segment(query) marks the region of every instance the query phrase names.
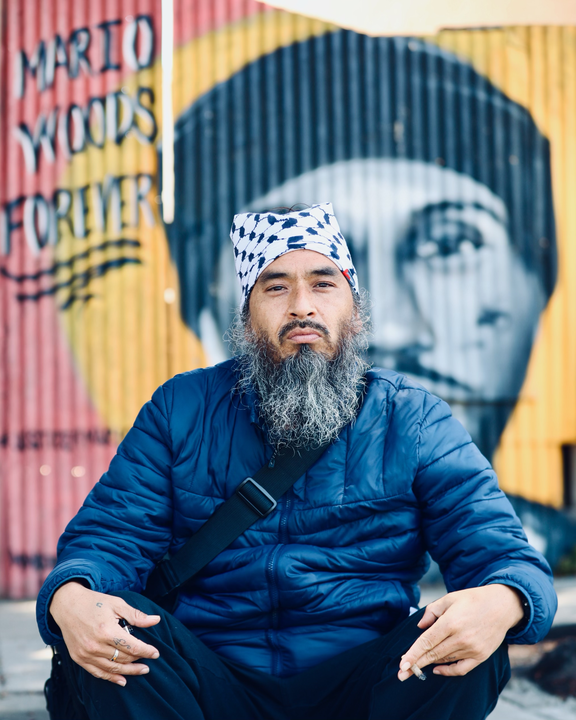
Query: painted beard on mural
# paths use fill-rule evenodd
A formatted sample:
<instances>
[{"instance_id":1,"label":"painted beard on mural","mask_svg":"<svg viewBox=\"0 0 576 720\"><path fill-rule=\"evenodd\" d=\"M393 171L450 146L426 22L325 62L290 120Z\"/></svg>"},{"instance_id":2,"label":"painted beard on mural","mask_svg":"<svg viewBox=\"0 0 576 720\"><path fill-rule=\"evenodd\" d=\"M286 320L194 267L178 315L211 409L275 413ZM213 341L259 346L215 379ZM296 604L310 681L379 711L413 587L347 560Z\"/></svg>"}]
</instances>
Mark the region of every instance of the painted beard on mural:
<instances>
[{"instance_id":1,"label":"painted beard on mural","mask_svg":"<svg viewBox=\"0 0 576 720\"><path fill-rule=\"evenodd\" d=\"M269 441L274 447L313 448L335 440L342 428L354 420L359 406L365 373L370 366L363 360L363 352L367 349L370 330L370 322L366 297L355 298L355 318L344 322L333 352L330 356L315 350L308 344L301 345L295 354L282 358L266 333L253 330L248 312L238 313L229 334L237 359L237 368L241 377L236 387L238 391L254 390L257 396L259 415L267 431ZM279 343L294 327L312 327L320 331L329 341L330 335L326 326L310 321L292 321L281 328L278 334Z\"/></svg>"}]
</instances>

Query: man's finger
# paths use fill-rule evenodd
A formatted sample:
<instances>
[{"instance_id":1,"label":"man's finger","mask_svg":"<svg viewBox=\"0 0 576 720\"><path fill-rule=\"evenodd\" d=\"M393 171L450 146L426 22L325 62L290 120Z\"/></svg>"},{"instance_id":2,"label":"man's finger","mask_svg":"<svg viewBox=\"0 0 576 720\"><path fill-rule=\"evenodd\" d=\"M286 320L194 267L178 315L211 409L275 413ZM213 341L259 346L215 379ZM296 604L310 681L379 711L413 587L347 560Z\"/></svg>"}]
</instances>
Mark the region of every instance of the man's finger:
<instances>
[{"instance_id":1,"label":"man's finger","mask_svg":"<svg viewBox=\"0 0 576 720\"><path fill-rule=\"evenodd\" d=\"M435 664L438 665L443 665L453 663L457 661L465 659L468 656L462 652L455 652L450 655L442 658L438 660Z\"/></svg>"},{"instance_id":2,"label":"man's finger","mask_svg":"<svg viewBox=\"0 0 576 720\"><path fill-rule=\"evenodd\" d=\"M466 674L476 667L480 662L471 658L467 658L448 665L439 665L434 668L433 673L437 675L441 675L447 677L462 676Z\"/></svg>"},{"instance_id":3,"label":"man's finger","mask_svg":"<svg viewBox=\"0 0 576 720\"><path fill-rule=\"evenodd\" d=\"M80 664L83 669L98 679L105 679L115 684L122 686L126 686L126 679L120 674L114 674L96 665L90 663Z\"/></svg>"},{"instance_id":4,"label":"man's finger","mask_svg":"<svg viewBox=\"0 0 576 720\"><path fill-rule=\"evenodd\" d=\"M418 623L417 627L421 629L426 629L432 626L438 618L442 616L452 602L447 595L446 595L441 598L426 606L425 612L424 614Z\"/></svg>"},{"instance_id":5,"label":"man's finger","mask_svg":"<svg viewBox=\"0 0 576 720\"><path fill-rule=\"evenodd\" d=\"M161 619L159 615L149 615L131 606L120 598L117 598L114 608L120 618L124 619L131 625L138 627L150 627L158 623Z\"/></svg>"},{"instance_id":6,"label":"man's finger","mask_svg":"<svg viewBox=\"0 0 576 720\"><path fill-rule=\"evenodd\" d=\"M117 661L114 663L106 662L98 663L97 667L103 672L108 675L116 675L120 676L129 675L141 675L148 674L150 670L148 666L142 663L133 663L129 662L123 663Z\"/></svg>"},{"instance_id":7,"label":"man's finger","mask_svg":"<svg viewBox=\"0 0 576 720\"><path fill-rule=\"evenodd\" d=\"M140 658L158 659L159 655L159 651L153 646L145 643L125 633L119 628L119 631L113 635L102 649L99 655L104 656L108 652L108 658L112 658L116 648L122 653L131 661Z\"/></svg>"},{"instance_id":8,"label":"man's finger","mask_svg":"<svg viewBox=\"0 0 576 720\"><path fill-rule=\"evenodd\" d=\"M436 622L431 628L426 631L420 636L403 656L400 665L400 670L404 671L416 663L420 666L425 666L420 664L420 659L428 653L428 657L434 657L438 658L442 657L445 653L434 656L434 650L444 642L451 634L448 628L440 622ZM429 664L435 660L429 660L426 664Z\"/></svg>"},{"instance_id":9,"label":"man's finger","mask_svg":"<svg viewBox=\"0 0 576 720\"><path fill-rule=\"evenodd\" d=\"M150 672L150 668L146 664L129 663L111 663L110 661L100 660L96 662L86 663L82 665L84 669L98 679L103 679L125 687L126 681L125 676L133 676L144 675Z\"/></svg>"},{"instance_id":10,"label":"man's finger","mask_svg":"<svg viewBox=\"0 0 576 720\"><path fill-rule=\"evenodd\" d=\"M412 660L406 654L403 658L400 665L400 671L399 677L402 681L410 675L403 676L415 663L421 669L432 664L439 664L446 661L446 658L451 658L450 662L462 659L464 657L454 639L449 637L416 659Z\"/></svg>"},{"instance_id":11,"label":"man's finger","mask_svg":"<svg viewBox=\"0 0 576 720\"><path fill-rule=\"evenodd\" d=\"M141 656L136 657L132 656L128 651L122 651L118 648L119 651L117 655L115 649L109 646L106 646L97 653L98 663L103 662L107 663L110 662L117 666L127 663L135 663Z\"/></svg>"}]
</instances>

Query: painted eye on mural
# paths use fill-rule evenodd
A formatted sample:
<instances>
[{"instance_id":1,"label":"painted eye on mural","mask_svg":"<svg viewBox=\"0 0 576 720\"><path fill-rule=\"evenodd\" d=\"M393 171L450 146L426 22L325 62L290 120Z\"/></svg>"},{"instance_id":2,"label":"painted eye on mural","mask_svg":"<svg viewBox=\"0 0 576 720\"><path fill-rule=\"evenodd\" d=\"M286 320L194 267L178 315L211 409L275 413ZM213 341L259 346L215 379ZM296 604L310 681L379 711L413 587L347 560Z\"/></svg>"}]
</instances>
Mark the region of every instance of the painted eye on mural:
<instances>
[{"instance_id":1,"label":"painted eye on mural","mask_svg":"<svg viewBox=\"0 0 576 720\"><path fill-rule=\"evenodd\" d=\"M451 218L438 213L433 215L421 216L414 222L408 233L406 245L406 257L411 260L430 260L434 258L460 255L466 257L472 256L485 244L482 233L476 226L462 220Z\"/></svg>"},{"instance_id":2,"label":"painted eye on mural","mask_svg":"<svg viewBox=\"0 0 576 720\"><path fill-rule=\"evenodd\" d=\"M418 239L414 247L416 257L426 259L433 256L446 256L458 254L471 255L484 244L481 233L474 227L462 222L450 221L431 226L426 238Z\"/></svg>"}]
</instances>

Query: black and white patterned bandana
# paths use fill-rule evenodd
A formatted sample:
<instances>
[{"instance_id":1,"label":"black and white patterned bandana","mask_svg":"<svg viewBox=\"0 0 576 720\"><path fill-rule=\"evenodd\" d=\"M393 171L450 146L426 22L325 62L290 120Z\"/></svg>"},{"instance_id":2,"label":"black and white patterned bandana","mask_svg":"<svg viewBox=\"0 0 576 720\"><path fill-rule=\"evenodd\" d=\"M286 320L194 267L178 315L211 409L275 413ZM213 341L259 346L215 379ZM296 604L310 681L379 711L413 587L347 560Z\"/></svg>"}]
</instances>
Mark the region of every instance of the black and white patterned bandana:
<instances>
[{"instance_id":1,"label":"black and white patterned bandana","mask_svg":"<svg viewBox=\"0 0 576 720\"><path fill-rule=\"evenodd\" d=\"M315 251L329 258L342 272L355 292L359 292L357 274L352 262L351 256L330 203L322 203L303 210L279 215L271 212L238 214L234 216L230 234L234 247L236 271L242 287L242 304L246 301L253 286L264 269L280 256L292 251L302 249Z\"/></svg>"}]
</instances>

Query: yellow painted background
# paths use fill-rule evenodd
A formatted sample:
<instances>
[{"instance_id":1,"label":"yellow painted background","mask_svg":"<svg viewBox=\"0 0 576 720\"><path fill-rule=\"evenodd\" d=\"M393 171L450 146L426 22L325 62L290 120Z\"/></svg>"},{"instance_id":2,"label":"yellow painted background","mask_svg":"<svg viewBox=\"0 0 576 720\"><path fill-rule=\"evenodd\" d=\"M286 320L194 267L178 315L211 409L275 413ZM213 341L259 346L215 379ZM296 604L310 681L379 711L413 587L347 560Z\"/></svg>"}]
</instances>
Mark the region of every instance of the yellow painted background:
<instances>
[{"instance_id":1,"label":"yellow painted background","mask_svg":"<svg viewBox=\"0 0 576 720\"><path fill-rule=\"evenodd\" d=\"M576 442L576 28L544 27L518 27L494 30L443 32L431 39L443 47L469 60L475 68L511 98L528 109L541 132L550 139L554 201L559 261L556 291L542 317L539 334L532 353L526 379L516 408L503 434L494 462L503 490L543 503L560 507L563 500L561 444Z\"/></svg>"}]
</instances>

